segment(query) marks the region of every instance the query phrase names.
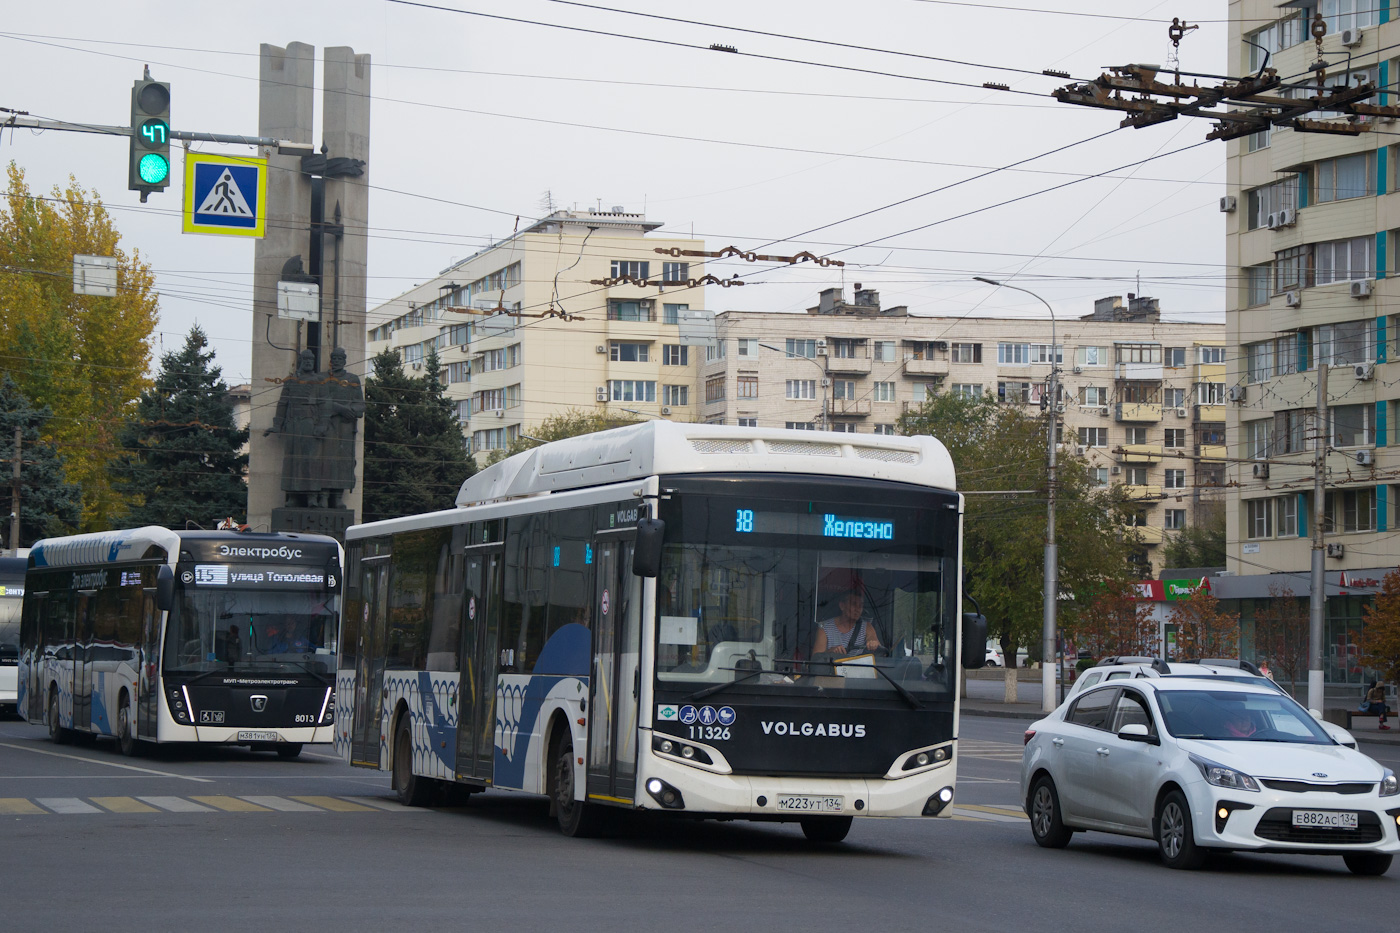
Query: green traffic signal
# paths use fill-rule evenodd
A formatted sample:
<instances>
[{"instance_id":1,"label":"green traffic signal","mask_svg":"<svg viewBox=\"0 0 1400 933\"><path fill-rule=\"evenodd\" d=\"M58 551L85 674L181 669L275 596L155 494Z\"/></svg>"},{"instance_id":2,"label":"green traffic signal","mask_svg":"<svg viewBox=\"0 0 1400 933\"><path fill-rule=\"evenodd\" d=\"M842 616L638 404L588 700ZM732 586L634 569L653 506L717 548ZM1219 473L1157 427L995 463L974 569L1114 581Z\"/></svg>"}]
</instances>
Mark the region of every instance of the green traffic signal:
<instances>
[{"instance_id":1,"label":"green traffic signal","mask_svg":"<svg viewBox=\"0 0 1400 933\"><path fill-rule=\"evenodd\" d=\"M169 164L165 157L158 153L151 152L141 156L138 165L138 170L141 181L146 184L155 185L165 182L169 174Z\"/></svg>"},{"instance_id":2,"label":"green traffic signal","mask_svg":"<svg viewBox=\"0 0 1400 933\"><path fill-rule=\"evenodd\" d=\"M131 113L129 153L129 189L139 191L143 203L150 192L164 190L170 183L171 168L170 159L170 84L151 80L148 68L143 77L134 82L131 95Z\"/></svg>"}]
</instances>

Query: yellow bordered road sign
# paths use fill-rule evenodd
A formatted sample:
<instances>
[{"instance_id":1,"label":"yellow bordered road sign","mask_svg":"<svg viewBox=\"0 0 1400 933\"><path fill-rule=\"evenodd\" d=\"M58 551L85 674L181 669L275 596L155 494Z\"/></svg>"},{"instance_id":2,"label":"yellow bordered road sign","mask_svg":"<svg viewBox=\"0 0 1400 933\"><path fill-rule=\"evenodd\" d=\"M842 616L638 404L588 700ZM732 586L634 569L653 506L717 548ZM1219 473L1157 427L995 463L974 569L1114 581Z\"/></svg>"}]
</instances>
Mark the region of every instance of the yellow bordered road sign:
<instances>
[{"instance_id":1,"label":"yellow bordered road sign","mask_svg":"<svg viewBox=\"0 0 1400 933\"><path fill-rule=\"evenodd\" d=\"M265 229L268 161L262 158L192 153L186 152L182 231L188 233L236 236L263 237Z\"/></svg>"}]
</instances>

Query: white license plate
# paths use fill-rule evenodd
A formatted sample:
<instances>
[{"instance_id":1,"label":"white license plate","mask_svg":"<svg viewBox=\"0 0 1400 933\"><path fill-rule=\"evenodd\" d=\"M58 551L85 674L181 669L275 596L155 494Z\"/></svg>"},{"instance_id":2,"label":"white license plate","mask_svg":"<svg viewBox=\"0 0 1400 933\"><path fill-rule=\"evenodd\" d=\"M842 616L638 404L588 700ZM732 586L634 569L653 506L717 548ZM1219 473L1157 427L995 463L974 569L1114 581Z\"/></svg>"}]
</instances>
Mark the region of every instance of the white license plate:
<instances>
[{"instance_id":1,"label":"white license plate","mask_svg":"<svg viewBox=\"0 0 1400 933\"><path fill-rule=\"evenodd\" d=\"M239 731L237 737L239 741L262 742L277 742L279 737L278 733L266 731Z\"/></svg>"},{"instance_id":2,"label":"white license plate","mask_svg":"<svg viewBox=\"0 0 1400 933\"><path fill-rule=\"evenodd\" d=\"M840 812L843 808L844 798L840 796L786 795L777 797L777 810L817 812Z\"/></svg>"},{"instance_id":3,"label":"white license plate","mask_svg":"<svg viewBox=\"0 0 1400 933\"><path fill-rule=\"evenodd\" d=\"M1359 827L1357 812L1303 810L1293 810L1292 815L1292 825L1299 827L1350 830L1355 830Z\"/></svg>"}]
</instances>

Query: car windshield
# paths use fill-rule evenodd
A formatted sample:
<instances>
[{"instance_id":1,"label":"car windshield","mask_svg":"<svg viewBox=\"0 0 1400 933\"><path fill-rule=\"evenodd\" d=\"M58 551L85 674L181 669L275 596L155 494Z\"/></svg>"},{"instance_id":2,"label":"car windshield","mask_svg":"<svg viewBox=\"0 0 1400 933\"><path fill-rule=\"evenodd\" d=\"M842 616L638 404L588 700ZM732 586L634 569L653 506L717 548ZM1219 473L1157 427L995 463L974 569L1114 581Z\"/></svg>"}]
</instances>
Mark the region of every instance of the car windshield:
<instances>
[{"instance_id":1,"label":"car windshield","mask_svg":"<svg viewBox=\"0 0 1400 933\"><path fill-rule=\"evenodd\" d=\"M1228 741L1274 742L1308 744L1333 744L1332 740L1318 723L1296 702L1284 694L1204 690L1160 690L1158 698L1167 731L1176 738Z\"/></svg>"},{"instance_id":2,"label":"car windshield","mask_svg":"<svg viewBox=\"0 0 1400 933\"><path fill-rule=\"evenodd\" d=\"M339 595L320 593L228 588L220 590L184 588L169 618L165 650L166 671L268 670L283 671L290 669L332 671Z\"/></svg>"}]
</instances>

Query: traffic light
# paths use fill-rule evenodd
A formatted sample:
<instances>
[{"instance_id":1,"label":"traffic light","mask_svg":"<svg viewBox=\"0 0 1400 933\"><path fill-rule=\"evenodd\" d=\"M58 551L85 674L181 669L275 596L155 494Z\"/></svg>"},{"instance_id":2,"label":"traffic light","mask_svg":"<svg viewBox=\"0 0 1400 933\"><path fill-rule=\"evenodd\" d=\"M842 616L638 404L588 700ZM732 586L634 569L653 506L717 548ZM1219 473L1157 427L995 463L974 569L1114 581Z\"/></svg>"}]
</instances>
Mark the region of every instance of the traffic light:
<instances>
[{"instance_id":1,"label":"traffic light","mask_svg":"<svg viewBox=\"0 0 1400 933\"><path fill-rule=\"evenodd\" d=\"M141 192L141 201L145 202L148 194L154 191L163 191L169 184L170 170L170 84L151 80L148 69L143 78L134 82L131 100L131 129L129 167L129 189Z\"/></svg>"}]
</instances>

